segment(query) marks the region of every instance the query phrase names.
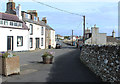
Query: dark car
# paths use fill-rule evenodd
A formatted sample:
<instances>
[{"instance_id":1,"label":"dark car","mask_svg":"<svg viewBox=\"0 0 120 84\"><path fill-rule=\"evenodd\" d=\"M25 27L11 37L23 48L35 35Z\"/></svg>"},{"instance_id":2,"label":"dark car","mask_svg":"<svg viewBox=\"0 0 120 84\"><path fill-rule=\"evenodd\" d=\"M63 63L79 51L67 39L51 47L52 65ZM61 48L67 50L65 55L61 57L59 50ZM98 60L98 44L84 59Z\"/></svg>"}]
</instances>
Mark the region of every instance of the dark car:
<instances>
[{"instance_id":1,"label":"dark car","mask_svg":"<svg viewBox=\"0 0 120 84\"><path fill-rule=\"evenodd\" d=\"M63 46L59 43L56 44L56 49L59 49Z\"/></svg>"}]
</instances>

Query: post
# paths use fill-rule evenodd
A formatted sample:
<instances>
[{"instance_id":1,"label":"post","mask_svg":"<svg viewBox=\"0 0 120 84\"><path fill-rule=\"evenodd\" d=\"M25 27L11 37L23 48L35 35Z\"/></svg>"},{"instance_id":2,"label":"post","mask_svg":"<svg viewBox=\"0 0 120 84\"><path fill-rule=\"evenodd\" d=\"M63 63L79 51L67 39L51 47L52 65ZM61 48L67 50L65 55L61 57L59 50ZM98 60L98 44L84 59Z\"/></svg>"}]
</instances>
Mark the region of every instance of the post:
<instances>
[{"instance_id":1,"label":"post","mask_svg":"<svg viewBox=\"0 0 120 84\"><path fill-rule=\"evenodd\" d=\"M73 45L73 29L72 31L72 47Z\"/></svg>"},{"instance_id":2,"label":"post","mask_svg":"<svg viewBox=\"0 0 120 84\"><path fill-rule=\"evenodd\" d=\"M85 43L85 16L83 16L83 43Z\"/></svg>"},{"instance_id":3,"label":"post","mask_svg":"<svg viewBox=\"0 0 120 84\"><path fill-rule=\"evenodd\" d=\"M58 33L57 35L57 40L58 38Z\"/></svg>"}]
</instances>

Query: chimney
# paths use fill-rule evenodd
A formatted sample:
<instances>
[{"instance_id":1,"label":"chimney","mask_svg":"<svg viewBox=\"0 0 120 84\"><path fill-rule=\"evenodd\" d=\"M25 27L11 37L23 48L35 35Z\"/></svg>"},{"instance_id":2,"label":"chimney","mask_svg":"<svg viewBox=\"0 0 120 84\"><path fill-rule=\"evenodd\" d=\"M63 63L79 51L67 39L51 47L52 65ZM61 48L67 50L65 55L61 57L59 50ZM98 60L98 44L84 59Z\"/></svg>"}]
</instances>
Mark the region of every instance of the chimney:
<instances>
[{"instance_id":1,"label":"chimney","mask_svg":"<svg viewBox=\"0 0 120 84\"><path fill-rule=\"evenodd\" d=\"M13 0L9 0L9 2L13 2Z\"/></svg>"},{"instance_id":2,"label":"chimney","mask_svg":"<svg viewBox=\"0 0 120 84\"><path fill-rule=\"evenodd\" d=\"M26 12L22 11L22 18L25 18L25 13Z\"/></svg>"},{"instance_id":3,"label":"chimney","mask_svg":"<svg viewBox=\"0 0 120 84\"><path fill-rule=\"evenodd\" d=\"M42 20L44 22L47 24L47 20L46 17L43 17Z\"/></svg>"},{"instance_id":4,"label":"chimney","mask_svg":"<svg viewBox=\"0 0 120 84\"><path fill-rule=\"evenodd\" d=\"M31 15L31 18L34 22L34 17L35 16Z\"/></svg>"},{"instance_id":5,"label":"chimney","mask_svg":"<svg viewBox=\"0 0 120 84\"><path fill-rule=\"evenodd\" d=\"M113 29L112 36L114 39L115 37L115 31Z\"/></svg>"},{"instance_id":6,"label":"chimney","mask_svg":"<svg viewBox=\"0 0 120 84\"><path fill-rule=\"evenodd\" d=\"M39 22L39 18L38 16L38 20Z\"/></svg>"},{"instance_id":7,"label":"chimney","mask_svg":"<svg viewBox=\"0 0 120 84\"><path fill-rule=\"evenodd\" d=\"M22 20L21 9L21 5L19 4L16 8L16 14L20 20Z\"/></svg>"},{"instance_id":8,"label":"chimney","mask_svg":"<svg viewBox=\"0 0 120 84\"><path fill-rule=\"evenodd\" d=\"M9 0L8 4L7 2L6 13L7 13L16 15L15 6L15 2L14 4L13 0Z\"/></svg>"}]
</instances>

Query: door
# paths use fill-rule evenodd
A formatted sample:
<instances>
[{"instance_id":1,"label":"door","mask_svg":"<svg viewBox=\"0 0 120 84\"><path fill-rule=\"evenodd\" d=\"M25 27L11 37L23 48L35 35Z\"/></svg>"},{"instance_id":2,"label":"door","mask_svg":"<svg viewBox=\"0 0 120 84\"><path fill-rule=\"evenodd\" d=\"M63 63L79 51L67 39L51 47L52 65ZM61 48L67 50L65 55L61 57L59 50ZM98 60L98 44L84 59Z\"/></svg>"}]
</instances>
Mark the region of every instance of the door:
<instances>
[{"instance_id":1,"label":"door","mask_svg":"<svg viewBox=\"0 0 120 84\"><path fill-rule=\"evenodd\" d=\"M39 38L36 38L36 48L41 48L39 46L40 42Z\"/></svg>"},{"instance_id":2,"label":"door","mask_svg":"<svg viewBox=\"0 0 120 84\"><path fill-rule=\"evenodd\" d=\"M13 50L13 36L7 36L7 50Z\"/></svg>"}]
</instances>

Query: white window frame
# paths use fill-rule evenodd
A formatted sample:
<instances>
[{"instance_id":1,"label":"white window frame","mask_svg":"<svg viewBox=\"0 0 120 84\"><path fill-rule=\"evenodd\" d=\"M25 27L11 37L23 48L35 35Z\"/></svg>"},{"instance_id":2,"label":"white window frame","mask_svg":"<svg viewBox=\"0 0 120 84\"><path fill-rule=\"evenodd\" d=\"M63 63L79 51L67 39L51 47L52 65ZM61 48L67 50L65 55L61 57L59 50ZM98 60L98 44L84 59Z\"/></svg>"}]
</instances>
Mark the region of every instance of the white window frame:
<instances>
[{"instance_id":1,"label":"white window frame","mask_svg":"<svg viewBox=\"0 0 120 84\"><path fill-rule=\"evenodd\" d=\"M23 36L17 36L17 47L23 46ZM20 40L20 41L19 42L19 40Z\"/></svg>"},{"instance_id":2,"label":"white window frame","mask_svg":"<svg viewBox=\"0 0 120 84\"><path fill-rule=\"evenodd\" d=\"M41 35L44 35L44 27L42 25L41 30Z\"/></svg>"},{"instance_id":3,"label":"white window frame","mask_svg":"<svg viewBox=\"0 0 120 84\"><path fill-rule=\"evenodd\" d=\"M30 24L30 35L33 35L33 24Z\"/></svg>"},{"instance_id":4,"label":"white window frame","mask_svg":"<svg viewBox=\"0 0 120 84\"><path fill-rule=\"evenodd\" d=\"M33 38L30 38L30 48L33 48Z\"/></svg>"},{"instance_id":5,"label":"white window frame","mask_svg":"<svg viewBox=\"0 0 120 84\"><path fill-rule=\"evenodd\" d=\"M10 21L9 24L11 26L15 25L14 24L14 22L12 21ZM12 22L12 25L11 24Z\"/></svg>"},{"instance_id":6,"label":"white window frame","mask_svg":"<svg viewBox=\"0 0 120 84\"><path fill-rule=\"evenodd\" d=\"M3 25L4 21L2 20L0 20L0 25Z\"/></svg>"},{"instance_id":7,"label":"white window frame","mask_svg":"<svg viewBox=\"0 0 120 84\"><path fill-rule=\"evenodd\" d=\"M8 21L6 20L4 20L4 25L9 25L8 24ZM7 24L6 23L7 21Z\"/></svg>"},{"instance_id":8,"label":"white window frame","mask_svg":"<svg viewBox=\"0 0 120 84\"><path fill-rule=\"evenodd\" d=\"M41 40L41 46L43 46L44 42L43 43L44 39L42 37Z\"/></svg>"},{"instance_id":9,"label":"white window frame","mask_svg":"<svg viewBox=\"0 0 120 84\"><path fill-rule=\"evenodd\" d=\"M17 23L18 22L14 22L14 27L15 25L15 27L19 25ZM16 26L15 24L16 24L17 24Z\"/></svg>"}]
</instances>

